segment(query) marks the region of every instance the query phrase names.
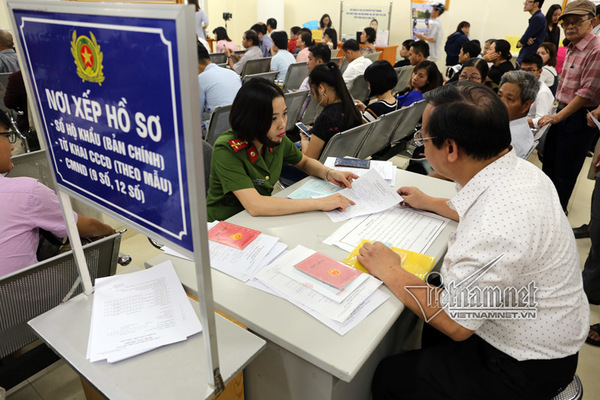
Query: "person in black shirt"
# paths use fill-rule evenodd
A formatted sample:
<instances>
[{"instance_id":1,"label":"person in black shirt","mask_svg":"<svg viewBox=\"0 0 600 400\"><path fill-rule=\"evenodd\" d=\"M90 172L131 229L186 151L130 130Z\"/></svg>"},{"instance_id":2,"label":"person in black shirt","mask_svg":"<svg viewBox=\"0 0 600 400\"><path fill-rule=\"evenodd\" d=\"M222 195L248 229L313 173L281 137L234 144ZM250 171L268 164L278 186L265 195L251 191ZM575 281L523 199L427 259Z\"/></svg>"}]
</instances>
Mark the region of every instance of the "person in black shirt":
<instances>
[{"instance_id":1,"label":"person in black shirt","mask_svg":"<svg viewBox=\"0 0 600 400\"><path fill-rule=\"evenodd\" d=\"M548 10L545 17L547 23L546 36L544 42L550 42L554 44L558 49L560 40L560 28L558 24L558 20L562 12L562 7L558 4L553 4Z\"/></svg>"},{"instance_id":2,"label":"person in black shirt","mask_svg":"<svg viewBox=\"0 0 600 400\"><path fill-rule=\"evenodd\" d=\"M494 40L491 46L490 52L488 55L489 59L493 64L488 74L488 80L492 82L492 87L496 92L503 74L514 69L514 67L510 60L513 56L510 52L510 43L504 39Z\"/></svg>"},{"instance_id":3,"label":"person in black shirt","mask_svg":"<svg viewBox=\"0 0 600 400\"><path fill-rule=\"evenodd\" d=\"M415 40L410 39L403 41L400 51L400 55L403 59L395 63L394 68L398 67L402 67L406 66L411 65L409 58L410 47L414 44Z\"/></svg>"}]
</instances>

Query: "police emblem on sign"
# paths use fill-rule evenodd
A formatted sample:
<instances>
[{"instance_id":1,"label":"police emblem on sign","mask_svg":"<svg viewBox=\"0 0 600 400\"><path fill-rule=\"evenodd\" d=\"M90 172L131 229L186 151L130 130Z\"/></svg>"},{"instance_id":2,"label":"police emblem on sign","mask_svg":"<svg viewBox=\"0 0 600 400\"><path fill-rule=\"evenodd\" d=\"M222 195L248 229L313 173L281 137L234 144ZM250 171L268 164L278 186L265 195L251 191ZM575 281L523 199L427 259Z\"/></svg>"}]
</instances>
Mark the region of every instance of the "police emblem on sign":
<instances>
[{"instance_id":1,"label":"police emblem on sign","mask_svg":"<svg viewBox=\"0 0 600 400\"><path fill-rule=\"evenodd\" d=\"M101 85L105 78L102 71L103 67L102 63L103 55L100 51L100 46L97 44L96 39L92 32L90 32L90 37L84 36L85 35L77 36L76 31L73 31L71 46L71 52L74 58L75 63L77 67L77 75L84 81L94 82Z\"/></svg>"}]
</instances>

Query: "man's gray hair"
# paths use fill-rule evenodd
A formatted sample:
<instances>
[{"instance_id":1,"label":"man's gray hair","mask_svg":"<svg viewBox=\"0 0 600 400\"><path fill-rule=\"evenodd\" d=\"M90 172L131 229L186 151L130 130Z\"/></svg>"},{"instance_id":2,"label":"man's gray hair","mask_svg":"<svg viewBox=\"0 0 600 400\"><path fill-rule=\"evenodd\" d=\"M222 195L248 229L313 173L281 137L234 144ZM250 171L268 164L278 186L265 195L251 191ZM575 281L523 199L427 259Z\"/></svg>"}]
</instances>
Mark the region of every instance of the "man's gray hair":
<instances>
[{"instance_id":1,"label":"man's gray hair","mask_svg":"<svg viewBox=\"0 0 600 400\"><path fill-rule=\"evenodd\" d=\"M529 100L535 101L540 87L539 79L533 74L520 70L508 71L502 76L499 87L501 87L505 83L511 83L519 86L521 93L521 100L523 104Z\"/></svg>"},{"instance_id":2,"label":"man's gray hair","mask_svg":"<svg viewBox=\"0 0 600 400\"><path fill-rule=\"evenodd\" d=\"M14 46L13 39L12 35L8 31L0 29L0 46L2 47L9 48L13 48Z\"/></svg>"}]
</instances>

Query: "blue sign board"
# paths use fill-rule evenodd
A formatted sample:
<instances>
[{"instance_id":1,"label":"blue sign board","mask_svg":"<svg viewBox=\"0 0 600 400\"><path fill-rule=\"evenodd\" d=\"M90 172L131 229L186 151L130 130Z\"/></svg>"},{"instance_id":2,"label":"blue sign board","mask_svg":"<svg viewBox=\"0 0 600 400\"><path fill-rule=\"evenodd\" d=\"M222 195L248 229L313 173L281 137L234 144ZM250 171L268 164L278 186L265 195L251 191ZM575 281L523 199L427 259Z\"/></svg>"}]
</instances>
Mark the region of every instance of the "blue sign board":
<instances>
[{"instance_id":1,"label":"blue sign board","mask_svg":"<svg viewBox=\"0 0 600 400\"><path fill-rule=\"evenodd\" d=\"M175 21L169 20L103 16L89 16L22 10L15 10L14 14L40 113L42 123L58 184L78 194L188 250L193 251L181 106L180 83Z\"/></svg>"}]
</instances>

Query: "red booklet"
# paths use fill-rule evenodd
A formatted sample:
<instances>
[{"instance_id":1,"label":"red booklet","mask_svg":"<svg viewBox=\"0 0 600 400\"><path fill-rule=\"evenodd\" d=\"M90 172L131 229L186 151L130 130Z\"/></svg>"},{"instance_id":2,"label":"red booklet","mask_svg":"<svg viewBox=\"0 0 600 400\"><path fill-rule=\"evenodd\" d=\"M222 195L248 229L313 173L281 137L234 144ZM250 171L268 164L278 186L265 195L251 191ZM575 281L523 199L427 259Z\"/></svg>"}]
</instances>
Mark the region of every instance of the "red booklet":
<instances>
[{"instance_id":1,"label":"red booklet","mask_svg":"<svg viewBox=\"0 0 600 400\"><path fill-rule=\"evenodd\" d=\"M256 230L240 226L223 221L222 221L208 231L208 239L219 243L243 250L253 241L259 236L261 232Z\"/></svg>"},{"instance_id":2,"label":"red booklet","mask_svg":"<svg viewBox=\"0 0 600 400\"><path fill-rule=\"evenodd\" d=\"M298 264L294 265L295 268L323 282L339 289L343 288L353 281L358 276L363 272L345 265L320 253L315 253Z\"/></svg>"}]
</instances>

